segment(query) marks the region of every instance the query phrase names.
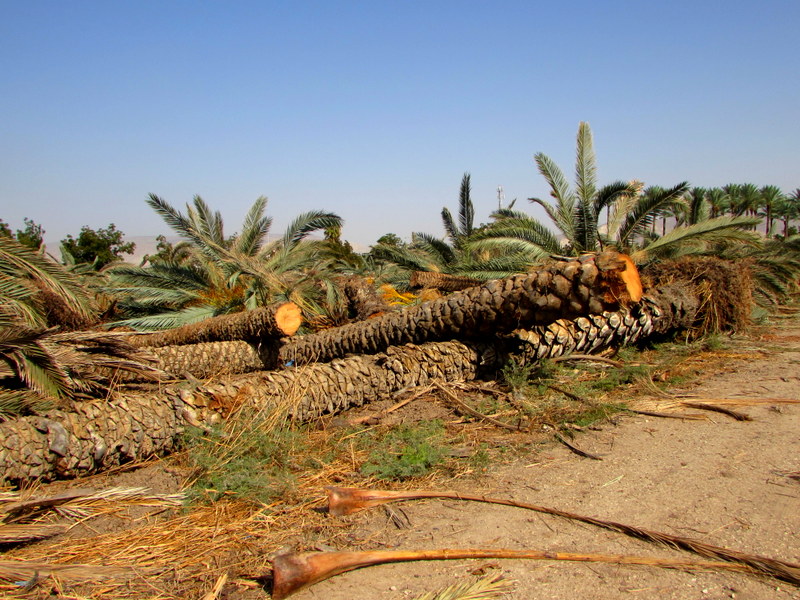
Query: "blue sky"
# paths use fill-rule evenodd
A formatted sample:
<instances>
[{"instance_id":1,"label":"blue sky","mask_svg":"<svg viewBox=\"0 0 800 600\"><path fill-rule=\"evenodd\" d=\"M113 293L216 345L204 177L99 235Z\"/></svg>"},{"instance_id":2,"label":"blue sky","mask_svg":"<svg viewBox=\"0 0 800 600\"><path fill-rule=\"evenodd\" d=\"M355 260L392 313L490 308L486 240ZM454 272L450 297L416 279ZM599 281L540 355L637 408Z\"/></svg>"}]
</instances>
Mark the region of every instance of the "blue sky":
<instances>
[{"instance_id":1,"label":"blue sky","mask_svg":"<svg viewBox=\"0 0 800 600\"><path fill-rule=\"evenodd\" d=\"M223 214L229 234L235 231L253 200L266 194L277 234L300 212L319 208L335 212L345 219L344 237L366 247L387 231L408 238L413 230L442 235L440 208L456 209L460 178L470 171L478 221L485 221L497 203L496 186L503 185L507 201L519 197L518 207L536 214L524 198L548 194L531 158L541 150L572 176L577 123L588 120L594 133L601 182L637 178L649 184L672 185L684 180L707 187L745 181L777 185L788 191L800 186L800 62L796 39L800 8L798 0L657 2L416 1L324 2L35 1L0 1L0 217L18 229L26 216L43 225L52 243L86 225L96 228L113 223L131 237L169 232L143 200L150 191L181 207L197 193Z\"/></svg>"}]
</instances>

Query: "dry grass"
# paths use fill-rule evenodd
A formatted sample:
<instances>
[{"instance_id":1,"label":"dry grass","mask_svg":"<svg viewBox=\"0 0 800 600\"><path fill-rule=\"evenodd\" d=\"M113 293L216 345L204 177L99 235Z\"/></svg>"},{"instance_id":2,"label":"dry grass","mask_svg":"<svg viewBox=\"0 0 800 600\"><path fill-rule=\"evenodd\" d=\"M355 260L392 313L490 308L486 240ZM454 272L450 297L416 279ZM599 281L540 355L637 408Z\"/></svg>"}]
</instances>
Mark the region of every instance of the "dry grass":
<instances>
[{"instance_id":1,"label":"dry grass","mask_svg":"<svg viewBox=\"0 0 800 600\"><path fill-rule=\"evenodd\" d=\"M330 485L372 486L376 482L360 472L371 452L369 439L387 426L380 424L348 429L322 428L302 431L304 442L302 468L292 467L295 485L285 495L268 502L246 502L226 494L214 504L177 509L164 498L150 497L143 491L135 498L107 491L104 496L76 498L58 506L58 512L37 515L36 521L47 525L59 519L78 520L136 503L158 510L169 509L157 519L148 517L133 521L127 529L85 538L60 537L5 552L3 559L41 563L34 566L37 578L17 564L0 585L0 598L47 598L53 593L72 598L168 599L214 597L256 586L255 579L270 571L268 556L285 546L308 551L319 546L349 547L347 522L335 521L320 512L323 487ZM659 384L675 376L688 380L705 371L723 369L732 360L756 357L753 352L703 351L698 345L677 357L668 350L669 360L652 351L623 358L624 364L642 368L646 375L609 390L596 391L590 398L603 411L568 398L551 390L539 396L537 411L524 413L533 423L574 421L583 417L602 419L617 409L605 408L626 404L645 391L648 400L629 405L685 414L687 402L725 406L778 402L782 399L718 398L688 398L665 394ZM447 434L468 448L485 447L492 462L513 458L513 444L532 443L533 434L501 431L485 421L469 422L454 417L446 422ZM447 486L453 479L474 475L479 469L464 459L452 459L445 468L399 484L380 483L383 488L421 489ZM564 369L557 382L582 394L616 367L579 364L577 369ZM285 419L304 390L299 388L284 398L280 410L268 413L258 407L248 407L248 420L255 416L264 426L277 430L293 428ZM498 404L497 413L490 413L472 399L473 405L486 414L500 414L506 409L522 410L517 397L504 391L483 390L488 402ZM11 504L31 501L32 492L20 493L0 491L0 514ZM232 418L234 432L224 440L229 451L244 443L247 431ZM85 582L85 575L92 565L111 569L102 580ZM479 385L451 389L476 395ZM52 567L74 565L75 569L55 572ZM248 406L248 398L242 398L238 410ZM414 403L408 413L418 412ZM217 584L227 575L228 583Z\"/></svg>"}]
</instances>

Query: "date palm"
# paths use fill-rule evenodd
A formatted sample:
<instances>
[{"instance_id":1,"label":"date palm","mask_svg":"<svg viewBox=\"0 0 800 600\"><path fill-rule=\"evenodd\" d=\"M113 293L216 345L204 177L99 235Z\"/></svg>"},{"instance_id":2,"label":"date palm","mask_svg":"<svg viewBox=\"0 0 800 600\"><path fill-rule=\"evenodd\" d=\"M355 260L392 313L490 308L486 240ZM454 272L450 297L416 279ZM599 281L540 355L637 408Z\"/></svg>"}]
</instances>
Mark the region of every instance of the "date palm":
<instances>
[{"instance_id":1,"label":"date palm","mask_svg":"<svg viewBox=\"0 0 800 600\"><path fill-rule=\"evenodd\" d=\"M116 337L92 332L58 332L59 325L51 308L54 303L64 310L58 316L66 315L90 323L96 318L90 295L77 276L39 251L35 251L8 237L0 236L0 413L16 413L38 409L65 400L85 396L106 396L110 376L119 368L140 373L147 369L135 360L135 351Z\"/></svg>"},{"instance_id":2,"label":"date palm","mask_svg":"<svg viewBox=\"0 0 800 600\"><path fill-rule=\"evenodd\" d=\"M523 271L530 262L528 256L512 250L490 250L473 247L472 241L481 229L474 225L475 211L471 195L471 176L465 172L460 185L458 214L456 220L448 208L442 208L441 215L446 237L440 238L423 232L413 232L411 244L406 245L385 243L380 243L373 247L371 254L381 261L396 265L404 270L392 283L407 284L410 272L417 271L431 272L483 280L498 278L517 272Z\"/></svg>"},{"instance_id":3,"label":"date palm","mask_svg":"<svg viewBox=\"0 0 800 600\"><path fill-rule=\"evenodd\" d=\"M130 317L114 324L142 330L166 329L220 315L272 304L281 301L293 301L309 312L318 309L325 288L319 284L325 273L320 271L319 244L306 239L312 232L342 225L341 218L331 212L313 211L299 215L287 228L282 237L269 243L267 239L272 219L264 215L267 201L264 197L258 198L247 214L240 233L225 237L223 220L219 212L215 212L197 195L184 214L152 193L146 201L188 245L191 256L178 262L164 260L147 267L124 265L113 267L110 272L121 307Z\"/></svg>"},{"instance_id":4,"label":"date palm","mask_svg":"<svg viewBox=\"0 0 800 600\"><path fill-rule=\"evenodd\" d=\"M598 187L596 161L591 130L588 123L582 122L578 129L574 188L570 186L560 168L546 154L538 153L534 157L539 171L549 184L553 203L535 197L528 200L543 208L556 228L556 234L537 219L518 211L501 210L494 213L495 223L473 237L471 247L485 249L507 248L519 252L527 252L531 261L539 260L550 254L577 255L586 252L595 252L609 247L631 254L637 262L646 262L660 256L668 256L693 251L723 239L752 241L741 229L753 225L754 219L722 217L678 227L659 236L653 230L656 219L668 217L687 208L685 196L689 188L685 181L671 188L650 187L645 189L639 181L617 182L602 187ZM599 222L604 211L607 215L605 227Z\"/></svg>"},{"instance_id":5,"label":"date palm","mask_svg":"<svg viewBox=\"0 0 800 600\"><path fill-rule=\"evenodd\" d=\"M769 238L773 230L774 218L774 211L784 199L784 194L777 186L771 185L760 188L760 205L761 213L765 220L765 236Z\"/></svg>"}]
</instances>

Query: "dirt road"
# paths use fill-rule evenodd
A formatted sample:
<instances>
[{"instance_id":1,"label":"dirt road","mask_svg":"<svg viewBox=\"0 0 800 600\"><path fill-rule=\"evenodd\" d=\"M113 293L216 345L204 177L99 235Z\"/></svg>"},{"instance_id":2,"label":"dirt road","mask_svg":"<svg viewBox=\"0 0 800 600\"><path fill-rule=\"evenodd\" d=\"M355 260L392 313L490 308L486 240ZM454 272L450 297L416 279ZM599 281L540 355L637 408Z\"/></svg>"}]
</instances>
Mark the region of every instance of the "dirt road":
<instances>
[{"instance_id":1,"label":"dirt road","mask_svg":"<svg viewBox=\"0 0 800 600\"><path fill-rule=\"evenodd\" d=\"M561 446L493 470L478 482L462 482L457 491L504 497L688 537L725 547L800 563L800 405L757 401L766 398L800 398L800 330L779 328L758 342L741 341L733 349L724 373L710 374L688 392L707 398L748 398L757 404L735 408L754 420L739 421L718 413L706 413L706 420L678 420L638 416L621 418L578 437L579 446L603 457L601 461L581 458ZM727 573L671 571L647 567L512 560L475 560L397 564L373 567L335 577L296 595L297 600L407 599L476 576L471 573L498 573L515 583L509 598L535 600L571 600L578 599L775 600L800 598L800 589L777 581ZM353 549L414 549L496 547L691 558L690 554L674 552L616 533L546 515L500 506L445 500L426 500L397 505L408 518L408 526L400 530L381 509L351 516Z\"/></svg>"}]
</instances>

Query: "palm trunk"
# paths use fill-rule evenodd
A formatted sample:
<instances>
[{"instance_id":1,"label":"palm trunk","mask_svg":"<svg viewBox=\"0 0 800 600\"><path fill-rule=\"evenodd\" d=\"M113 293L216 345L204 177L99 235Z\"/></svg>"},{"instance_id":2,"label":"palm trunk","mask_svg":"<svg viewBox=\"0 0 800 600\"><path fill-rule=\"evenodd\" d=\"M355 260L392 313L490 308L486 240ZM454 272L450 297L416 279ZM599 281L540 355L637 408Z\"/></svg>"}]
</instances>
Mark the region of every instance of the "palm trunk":
<instances>
[{"instance_id":1,"label":"palm trunk","mask_svg":"<svg viewBox=\"0 0 800 600\"><path fill-rule=\"evenodd\" d=\"M215 342L170 346L149 349L149 353L156 361L156 367L174 376L183 378L188 375L202 379L224 376L273 368L276 363L277 345L269 344L259 345L244 341L221 341Z\"/></svg>"},{"instance_id":2,"label":"palm trunk","mask_svg":"<svg viewBox=\"0 0 800 600\"><path fill-rule=\"evenodd\" d=\"M635 341L653 333L691 325L698 300L677 286L646 297L640 304L620 311L533 327L528 333L487 344L452 341L393 347L375 356L357 356L302 367L233 377L217 385L161 389L104 401L75 403L69 411L51 411L41 416L23 417L0 423L0 482L19 485L89 474L121 464L171 452L178 447L181 433L187 425L215 421L246 399L267 410L281 411L297 422L307 422L376 400L391 398L397 391L438 381L466 381L474 379L484 370L493 375L509 354L522 352L531 360L563 355L575 351L588 352Z\"/></svg>"},{"instance_id":3,"label":"palm trunk","mask_svg":"<svg viewBox=\"0 0 800 600\"><path fill-rule=\"evenodd\" d=\"M570 319L578 316L612 310L641 299L641 283L635 266L628 257L613 251L547 265L530 274L493 281L395 313L298 338L287 343L280 350L279 359L282 364L303 364L327 361L350 354L373 354L395 345L450 339L482 339L497 333L509 332L517 328L550 323L558 319Z\"/></svg>"},{"instance_id":4,"label":"palm trunk","mask_svg":"<svg viewBox=\"0 0 800 600\"><path fill-rule=\"evenodd\" d=\"M284 303L276 306L258 308L254 310L218 316L210 319L161 332L132 336L129 342L140 347L158 347L234 340L239 341L276 340L282 337L294 335L302 322L302 316L299 307L293 303Z\"/></svg>"},{"instance_id":5,"label":"palm trunk","mask_svg":"<svg viewBox=\"0 0 800 600\"><path fill-rule=\"evenodd\" d=\"M439 272L421 271L414 271L411 276L409 283L410 288L436 289L447 292L452 292L459 291L482 284L483 282L474 278L457 276Z\"/></svg>"}]
</instances>

